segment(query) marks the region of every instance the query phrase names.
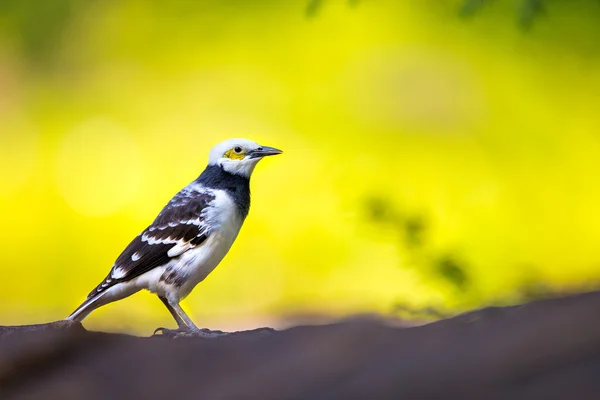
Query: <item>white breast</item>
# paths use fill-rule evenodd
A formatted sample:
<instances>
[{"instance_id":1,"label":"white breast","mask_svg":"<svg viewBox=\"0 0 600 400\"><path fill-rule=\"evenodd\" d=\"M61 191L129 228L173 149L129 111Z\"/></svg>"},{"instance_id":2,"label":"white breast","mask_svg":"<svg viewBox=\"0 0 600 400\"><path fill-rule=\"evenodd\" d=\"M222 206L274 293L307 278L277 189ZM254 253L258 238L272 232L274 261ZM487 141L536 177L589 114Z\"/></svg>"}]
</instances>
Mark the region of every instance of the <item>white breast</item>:
<instances>
[{"instance_id":1,"label":"white breast","mask_svg":"<svg viewBox=\"0 0 600 400\"><path fill-rule=\"evenodd\" d=\"M221 261L228 251L235 240L243 223L243 219L231 197L223 190L214 190L216 197L203 212L203 216L209 231L208 237L200 246L191 249L169 263L164 270L171 268L173 272L182 278L183 284L179 286L165 283L158 280L155 287L151 287L150 290L174 300L178 301L187 296L196 285L207 277Z\"/></svg>"}]
</instances>

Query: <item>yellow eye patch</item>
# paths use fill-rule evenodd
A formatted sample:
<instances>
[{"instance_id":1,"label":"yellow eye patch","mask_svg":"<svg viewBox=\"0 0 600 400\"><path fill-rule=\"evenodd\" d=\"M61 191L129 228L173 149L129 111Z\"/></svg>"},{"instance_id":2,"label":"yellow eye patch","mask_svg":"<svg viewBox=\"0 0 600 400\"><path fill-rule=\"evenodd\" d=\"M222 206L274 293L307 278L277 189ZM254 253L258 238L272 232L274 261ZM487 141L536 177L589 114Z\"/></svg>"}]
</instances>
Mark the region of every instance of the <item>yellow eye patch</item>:
<instances>
[{"instance_id":1,"label":"yellow eye patch","mask_svg":"<svg viewBox=\"0 0 600 400\"><path fill-rule=\"evenodd\" d=\"M235 151L235 148L228 150L224 155L225 158L228 158L234 160L240 160L244 158L246 154L245 150L243 148L239 153Z\"/></svg>"}]
</instances>

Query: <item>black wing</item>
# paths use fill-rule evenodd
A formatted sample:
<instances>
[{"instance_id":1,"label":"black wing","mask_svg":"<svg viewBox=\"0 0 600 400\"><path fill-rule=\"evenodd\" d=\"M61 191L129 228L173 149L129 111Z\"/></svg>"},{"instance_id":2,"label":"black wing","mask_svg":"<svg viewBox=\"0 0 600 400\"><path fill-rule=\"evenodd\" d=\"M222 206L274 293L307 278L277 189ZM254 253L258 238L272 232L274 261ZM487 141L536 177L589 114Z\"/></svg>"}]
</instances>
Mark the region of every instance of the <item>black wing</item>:
<instances>
[{"instance_id":1,"label":"black wing","mask_svg":"<svg viewBox=\"0 0 600 400\"><path fill-rule=\"evenodd\" d=\"M172 259L201 244L209 236L209 229L205 222L202 212L215 198L213 193L191 190L186 188L177 194L164 208L152 224L132 241L117 259L111 271L104 281L89 294L88 298L97 295L115 284L133 279L155 268L166 264Z\"/></svg>"}]
</instances>

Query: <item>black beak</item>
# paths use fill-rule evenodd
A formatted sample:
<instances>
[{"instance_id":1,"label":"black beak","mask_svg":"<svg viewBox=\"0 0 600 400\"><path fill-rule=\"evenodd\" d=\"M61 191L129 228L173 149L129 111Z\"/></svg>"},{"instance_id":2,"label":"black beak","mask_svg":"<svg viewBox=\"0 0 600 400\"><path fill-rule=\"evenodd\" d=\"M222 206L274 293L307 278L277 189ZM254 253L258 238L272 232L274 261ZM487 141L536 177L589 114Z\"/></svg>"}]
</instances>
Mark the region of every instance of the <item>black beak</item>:
<instances>
[{"instance_id":1,"label":"black beak","mask_svg":"<svg viewBox=\"0 0 600 400\"><path fill-rule=\"evenodd\" d=\"M267 156L277 155L282 153L282 151L272 147L262 146L254 150L251 150L248 154L249 158L261 158Z\"/></svg>"}]
</instances>

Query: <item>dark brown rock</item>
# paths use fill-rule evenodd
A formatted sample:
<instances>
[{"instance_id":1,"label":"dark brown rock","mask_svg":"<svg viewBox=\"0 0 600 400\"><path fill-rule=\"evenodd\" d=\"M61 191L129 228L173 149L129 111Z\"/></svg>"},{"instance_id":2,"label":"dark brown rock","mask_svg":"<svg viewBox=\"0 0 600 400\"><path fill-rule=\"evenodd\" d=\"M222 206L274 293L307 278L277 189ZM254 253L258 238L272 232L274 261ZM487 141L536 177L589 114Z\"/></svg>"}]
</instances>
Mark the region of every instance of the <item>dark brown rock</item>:
<instances>
[{"instance_id":1,"label":"dark brown rock","mask_svg":"<svg viewBox=\"0 0 600 400\"><path fill-rule=\"evenodd\" d=\"M2 399L180 399L542 399L598 399L600 393L600 293L588 293L569 297L531 303L523 306L485 309L418 327L396 328L379 321L361 319L323 326L303 326L279 332L259 331L242 332L214 339L188 338L140 338L124 335L87 332L78 324L62 322L25 327L0 327L0 395Z\"/></svg>"}]
</instances>

